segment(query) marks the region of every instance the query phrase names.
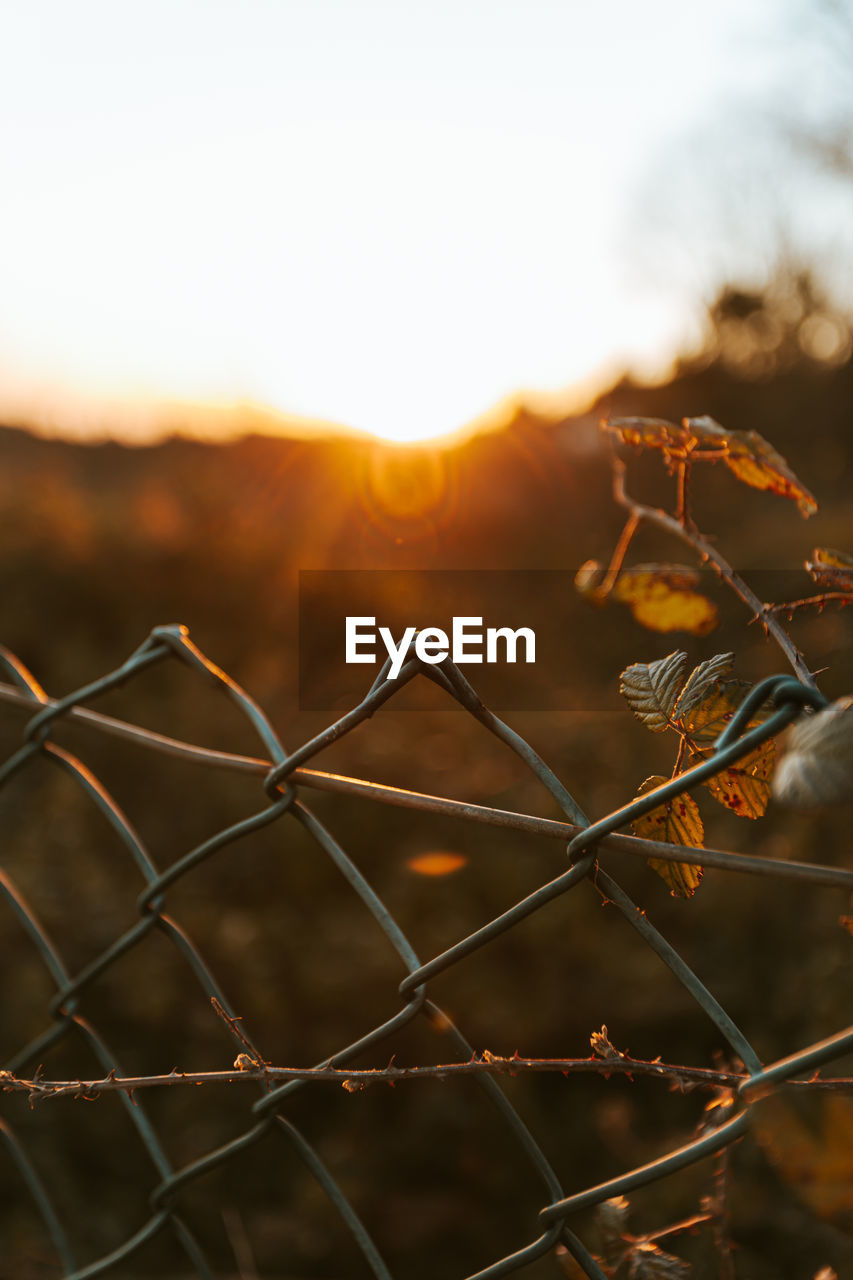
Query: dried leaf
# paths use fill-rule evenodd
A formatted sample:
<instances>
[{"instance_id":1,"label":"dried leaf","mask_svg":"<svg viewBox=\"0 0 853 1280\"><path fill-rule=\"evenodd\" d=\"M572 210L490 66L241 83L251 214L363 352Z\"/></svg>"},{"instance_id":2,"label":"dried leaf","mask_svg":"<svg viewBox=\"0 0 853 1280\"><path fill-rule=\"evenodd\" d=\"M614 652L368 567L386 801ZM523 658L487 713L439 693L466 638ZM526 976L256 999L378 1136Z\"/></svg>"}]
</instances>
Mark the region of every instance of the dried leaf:
<instances>
[{"instance_id":1,"label":"dried leaf","mask_svg":"<svg viewBox=\"0 0 853 1280\"><path fill-rule=\"evenodd\" d=\"M845 553L831 548L817 547L813 550L812 561L805 561L805 567L816 583L829 590L853 593L853 558Z\"/></svg>"},{"instance_id":2,"label":"dried leaf","mask_svg":"<svg viewBox=\"0 0 853 1280\"><path fill-rule=\"evenodd\" d=\"M788 467L786 460L756 431L729 432L728 452L725 458L726 464L739 479L750 486L760 490L765 490L795 500L802 514L807 517L817 512L817 503L813 496Z\"/></svg>"},{"instance_id":3,"label":"dried leaf","mask_svg":"<svg viewBox=\"0 0 853 1280\"><path fill-rule=\"evenodd\" d=\"M634 834L642 838L655 840L674 845L704 847L704 829L698 806L692 796L685 792L633 821L631 825ZM686 898L692 897L703 876L703 869L700 865L649 858L647 863L668 885L672 896ZM642 783L636 794L643 795L668 781L664 776L653 775Z\"/></svg>"},{"instance_id":4,"label":"dried leaf","mask_svg":"<svg viewBox=\"0 0 853 1280\"><path fill-rule=\"evenodd\" d=\"M706 697L715 683L731 671L734 659L734 653L725 653L716 655L696 666L688 678L678 698L673 714L675 719L681 719L697 707Z\"/></svg>"},{"instance_id":5,"label":"dried leaf","mask_svg":"<svg viewBox=\"0 0 853 1280\"><path fill-rule=\"evenodd\" d=\"M719 773L705 780L704 784L718 802L742 817L754 819L763 816L769 801L771 790L770 782L775 764L775 742L770 738L756 749ZM696 764L712 755L710 747L691 752L691 764Z\"/></svg>"},{"instance_id":6,"label":"dried leaf","mask_svg":"<svg viewBox=\"0 0 853 1280\"><path fill-rule=\"evenodd\" d=\"M853 697L849 696L838 700L816 714L802 717L791 730L786 754L782 757L774 779L773 794L783 804L804 808L853 801Z\"/></svg>"},{"instance_id":7,"label":"dried leaf","mask_svg":"<svg viewBox=\"0 0 853 1280\"><path fill-rule=\"evenodd\" d=\"M612 593L614 598L628 604L635 619L648 629L660 632L684 631L696 635L703 635L714 629L718 623L718 610L714 603L694 589L700 580L697 572L687 565L638 565L623 572L617 581Z\"/></svg>"},{"instance_id":8,"label":"dried leaf","mask_svg":"<svg viewBox=\"0 0 853 1280\"><path fill-rule=\"evenodd\" d=\"M608 1030L606 1025L602 1025L601 1030L593 1032L590 1037L590 1045L595 1055L600 1058L605 1059L615 1059L625 1056L613 1046L608 1037Z\"/></svg>"},{"instance_id":9,"label":"dried leaf","mask_svg":"<svg viewBox=\"0 0 853 1280\"><path fill-rule=\"evenodd\" d=\"M696 450L702 450L722 459L734 474L747 485L795 500L804 516L812 515L818 509L814 497L790 469L785 459L756 431L727 430L707 415L695 418L685 418L681 425L654 418L616 418L603 423L604 427L627 444L640 447L661 449L665 454L684 455Z\"/></svg>"},{"instance_id":10,"label":"dried leaf","mask_svg":"<svg viewBox=\"0 0 853 1280\"><path fill-rule=\"evenodd\" d=\"M604 428L620 438L624 443L638 447L659 448L669 451L682 451L686 446L690 437L684 427L661 419L636 417L609 419L603 423Z\"/></svg>"},{"instance_id":11,"label":"dried leaf","mask_svg":"<svg viewBox=\"0 0 853 1280\"><path fill-rule=\"evenodd\" d=\"M650 1240L644 1240L639 1242L631 1249L628 1280L688 1280L693 1271L691 1265L683 1260L662 1250Z\"/></svg>"},{"instance_id":12,"label":"dried leaf","mask_svg":"<svg viewBox=\"0 0 853 1280\"><path fill-rule=\"evenodd\" d=\"M620 691L626 699L634 714L653 732L661 732L672 725L672 712L683 684L687 655L682 651L675 651L665 657L649 664L639 663L631 665L620 674Z\"/></svg>"}]
</instances>

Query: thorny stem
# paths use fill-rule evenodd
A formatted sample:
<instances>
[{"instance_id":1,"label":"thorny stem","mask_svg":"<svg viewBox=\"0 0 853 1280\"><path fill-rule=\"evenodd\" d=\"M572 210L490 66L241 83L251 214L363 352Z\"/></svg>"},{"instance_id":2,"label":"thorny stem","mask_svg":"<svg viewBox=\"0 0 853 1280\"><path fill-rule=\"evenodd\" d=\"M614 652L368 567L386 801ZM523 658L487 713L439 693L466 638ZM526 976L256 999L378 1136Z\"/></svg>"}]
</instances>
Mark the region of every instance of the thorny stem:
<instances>
[{"instance_id":1,"label":"thorny stem","mask_svg":"<svg viewBox=\"0 0 853 1280\"><path fill-rule=\"evenodd\" d=\"M643 1060L618 1053L613 1057L562 1058L550 1059L497 1056L486 1051L463 1062L408 1067L388 1066L384 1068L353 1069L326 1067L274 1067L240 1054L243 1065L239 1069L199 1072L172 1071L167 1074L118 1078L112 1073L99 1080L45 1080L38 1071L29 1079L0 1070L0 1089L4 1092L26 1092L31 1103L48 1097L73 1096L92 1099L104 1093L176 1085L200 1085L264 1080L278 1082L294 1080L341 1085L353 1093L377 1082L393 1086L402 1081L433 1078L443 1081L452 1076L518 1074L537 1072L572 1074L593 1073L602 1075L649 1076L668 1081L670 1087L685 1092L698 1088L711 1090L736 1089L750 1077L743 1073ZM814 1077L783 1080L778 1087L836 1091L853 1091L853 1077Z\"/></svg>"},{"instance_id":2,"label":"thorny stem","mask_svg":"<svg viewBox=\"0 0 853 1280\"><path fill-rule=\"evenodd\" d=\"M254 1065L269 1065L265 1061L257 1058L255 1049L243 1032L239 1024L243 1019L232 1016L227 1012L215 996L210 996L210 1003L217 1016L222 1020L231 1032L243 1046L247 1054L243 1056Z\"/></svg>"},{"instance_id":3,"label":"thorny stem","mask_svg":"<svg viewBox=\"0 0 853 1280\"><path fill-rule=\"evenodd\" d=\"M836 603L841 607L853 605L853 596L850 592L838 591L832 591L819 594L814 596L776 604L764 604L765 613L773 614L778 613L787 614L790 619L794 611L809 607L816 607L821 611L827 604Z\"/></svg>"},{"instance_id":4,"label":"thorny stem","mask_svg":"<svg viewBox=\"0 0 853 1280\"><path fill-rule=\"evenodd\" d=\"M698 531L686 528L678 519L667 512L635 501L625 490L625 463L614 454L612 458L614 500L640 521L658 526L691 546L704 562L710 563L718 574L761 622L765 632L774 639L800 680L811 688L817 687L803 657L784 628L725 559Z\"/></svg>"}]
</instances>

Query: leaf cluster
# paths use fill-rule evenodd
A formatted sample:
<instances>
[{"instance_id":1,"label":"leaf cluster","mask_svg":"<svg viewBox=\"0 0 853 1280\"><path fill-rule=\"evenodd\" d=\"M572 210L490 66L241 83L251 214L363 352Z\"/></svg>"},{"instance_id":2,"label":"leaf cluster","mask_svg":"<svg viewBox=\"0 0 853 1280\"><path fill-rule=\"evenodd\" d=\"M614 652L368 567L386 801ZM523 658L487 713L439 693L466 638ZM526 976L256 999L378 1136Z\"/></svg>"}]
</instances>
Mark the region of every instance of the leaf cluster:
<instances>
[{"instance_id":1,"label":"leaf cluster","mask_svg":"<svg viewBox=\"0 0 853 1280\"><path fill-rule=\"evenodd\" d=\"M737 478L752 488L771 492L795 501L803 515L807 517L818 511L815 498L789 467L785 459L757 431L727 430L708 416L685 418L679 426L663 419L641 418L619 418L604 422L604 428L624 443L635 446L660 450L672 470L680 464L701 460L713 462L722 461Z\"/></svg>"},{"instance_id":2,"label":"leaf cluster","mask_svg":"<svg viewBox=\"0 0 853 1280\"><path fill-rule=\"evenodd\" d=\"M654 662L632 664L621 673L620 690L635 716L652 732L674 731L680 741L672 778L713 755L714 744L751 688L748 683L731 677L734 657L732 653L717 654L687 672L687 653L678 650ZM741 817L756 819L765 812L770 796L770 783L775 760L775 745L772 738L702 783L717 801ZM686 791L632 822L632 830L639 836L681 846L701 848L704 844L704 828L697 802ZM703 876L701 866L650 859L649 863L666 882L674 896L691 897ZM655 774L643 782L636 794L645 795L669 780ZM761 723L766 717L759 709L748 727Z\"/></svg>"}]
</instances>

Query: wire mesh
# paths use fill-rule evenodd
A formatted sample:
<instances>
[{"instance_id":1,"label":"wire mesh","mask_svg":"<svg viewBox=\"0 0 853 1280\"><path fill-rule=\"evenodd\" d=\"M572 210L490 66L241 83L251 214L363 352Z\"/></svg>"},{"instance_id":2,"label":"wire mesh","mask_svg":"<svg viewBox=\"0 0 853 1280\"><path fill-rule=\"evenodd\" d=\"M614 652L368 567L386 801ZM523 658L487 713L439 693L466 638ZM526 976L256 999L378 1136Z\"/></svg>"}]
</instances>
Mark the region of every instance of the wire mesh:
<instances>
[{"instance_id":1,"label":"wire mesh","mask_svg":"<svg viewBox=\"0 0 853 1280\"><path fill-rule=\"evenodd\" d=\"M232 848L262 827L295 823L341 874L364 914L392 947L404 972L393 1014L315 1066L314 1078L337 1082L356 1059L375 1052L415 1019L439 1030L459 1066L468 1068L491 1105L513 1161L522 1160L539 1189L541 1208L525 1242L510 1254L496 1258L468 1280L513 1275L560 1246L584 1275L601 1279L607 1274L572 1226L578 1212L660 1180L732 1145L748 1130L755 1101L780 1084L798 1079L853 1050L853 1028L767 1064L714 995L605 868L615 853L696 863L819 886L853 890L853 870L703 849L686 849L619 834L634 819L747 755L809 708L825 706L823 695L786 676L765 681L734 717L708 759L596 822L590 822L566 787L529 745L483 704L460 670L448 660L435 667L410 656L396 681L386 665L356 708L288 754L265 714L247 693L202 654L182 626L159 626L118 669L55 701L16 657L2 649L0 659L10 682L0 686L0 697L36 709L25 730L23 743L0 768L0 787L41 759L64 771L104 817L145 884L135 901L135 920L79 969L71 968L10 876L0 873L0 896L55 985L43 1025L4 1065L7 1090L30 1071L32 1096L37 1096L44 1055L68 1040L82 1043L108 1083L124 1076L107 1027L93 1026L84 1013L91 986L154 932L164 937L232 1037L237 1062L257 1080L258 1099L246 1107L242 1132L183 1165L175 1165L139 1090L115 1090L150 1169L147 1218L110 1253L81 1260L41 1170L11 1120L0 1123L5 1154L37 1214L58 1266L67 1280L79 1280L117 1271L159 1233L171 1233L193 1275L214 1276L203 1245L184 1219L181 1202L187 1188L256 1145L285 1140L347 1229L367 1271L381 1280L391 1280L391 1271L346 1190L347 1178L334 1173L292 1116L294 1094L307 1088L306 1078L287 1078L265 1062L260 1038L247 1030L193 939L166 910L166 893L219 851ZM613 905L687 992L743 1067L737 1087L695 1138L653 1161L574 1194L566 1194L551 1164L494 1072L475 1069L488 1064L429 994L429 983L557 898L590 889ZM568 868L425 963L351 858L300 797L309 787L566 842ZM428 678L516 755L560 807L564 822L388 787L307 767L332 744L378 712L411 680ZM185 757L223 770L259 776L258 809L179 856L162 872L106 786L77 757L51 740L62 721L75 721L140 743L159 753ZM96 713L84 705L134 679L155 664L177 661L228 695L259 737L264 756L251 757L200 748ZM769 701L772 709L762 724L746 727L755 707ZM347 1076L352 1088L361 1073L352 1068Z\"/></svg>"}]
</instances>

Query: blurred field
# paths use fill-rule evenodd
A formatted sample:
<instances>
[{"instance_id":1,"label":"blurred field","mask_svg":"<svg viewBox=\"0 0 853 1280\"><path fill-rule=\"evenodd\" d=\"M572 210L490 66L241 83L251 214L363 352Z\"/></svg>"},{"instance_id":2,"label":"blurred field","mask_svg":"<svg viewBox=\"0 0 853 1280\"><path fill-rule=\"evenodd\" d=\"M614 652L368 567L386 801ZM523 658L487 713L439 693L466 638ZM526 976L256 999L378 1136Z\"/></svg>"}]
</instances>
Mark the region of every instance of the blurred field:
<instances>
[{"instance_id":1,"label":"blurred field","mask_svg":"<svg viewBox=\"0 0 853 1280\"><path fill-rule=\"evenodd\" d=\"M715 362L686 369L663 388L619 384L583 419L550 422L522 412L505 430L445 451L328 440L315 443L255 437L217 446L175 439L151 448L65 444L9 428L0 431L1 639L57 697L117 666L159 622L185 622L199 646L262 703L289 748L301 744L334 716L298 708L297 574L303 569L575 569L589 557L606 558L623 522L609 498L609 469L595 425L600 412L680 417L709 413L728 427L760 430L817 496L822 509L807 525L789 502L746 490L721 469L695 480L695 518L748 578L809 589L801 564L816 543L853 551L853 365L797 365L764 380L744 380ZM296 840L284 850L277 827L211 860L169 894L170 911L186 927L272 1062L305 1066L391 1013L399 965L325 864ZM303 1091L292 1110L342 1181L396 1274L414 1279L467 1274L527 1240L542 1196L516 1164L473 1088L429 1083L350 1096ZM591 1032L607 1022L613 1042L639 1056L709 1064L719 1038L662 967L590 894L557 903L435 982L435 993L480 1050L586 1056ZM694 901L678 902L646 867L618 864L617 875L769 1059L836 1031L849 1020L850 940L836 921L849 906L835 894L708 872ZM651 635L622 613L567 598L561 707L507 716L595 818L628 800L646 775L670 770L674 751L635 722L617 694L620 669L684 647L695 661L732 646L747 679L784 669L782 659L718 589L724 628L705 638ZM563 869L562 847L321 794L306 797L377 890L426 959ZM44 765L0 790L3 867L33 903L73 971L131 922L137 878L68 779ZM356 1277L363 1267L311 1181L288 1152L263 1149L188 1190L186 1215L227 1273L234 1270L234 1233L245 1233L263 1277ZM313 762L319 768L551 817L556 807L518 763L436 693L418 711L389 708ZM508 1090L570 1191L648 1159L690 1136L703 1099L669 1094L657 1083L538 1077L508 1082ZM142 1223L150 1177L115 1101L47 1103L32 1110L17 1096L3 1100L7 1116L26 1134L85 1257L107 1252ZM229 1066L221 1029L173 958L153 938L86 993L84 1013L106 1028L128 1072ZM217 776L64 726L57 739L73 747L118 797L160 866L258 806L258 781ZM821 1262L853 1276L853 1193L822 1218L785 1170L748 1142L738 1149L733 1211L739 1278L806 1280ZM175 664L99 701L97 709L194 742L257 755L259 747L231 708ZM708 845L828 863L849 861L849 816L773 813L753 825L705 803ZM246 1103L225 1089L154 1092L145 1100L178 1164L241 1131ZM9 918L0 922L5 1054L44 1027L51 985ZM853 689L851 617L829 613L794 619L790 629L830 697ZM2 1167L3 1276L34 1280L59 1274L7 1167ZM637 1197L638 1230L694 1212L710 1173L705 1168ZM465 854L466 866L443 879L417 877L406 862L435 848ZM441 1059L441 1044L413 1029L394 1046L399 1063ZM115 1275L146 1276L181 1264L160 1241ZM637 494L667 502L670 483L643 462L630 481ZM689 560L684 550L644 533L631 558ZM2 757L17 746L26 713L0 703ZM43 1064L48 1077L90 1070L61 1051ZM699 1239L683 1244L699 1278L716 1274ZM557 1275L549 1259L524 1274Z\"/></svg>"}]
</instances>

